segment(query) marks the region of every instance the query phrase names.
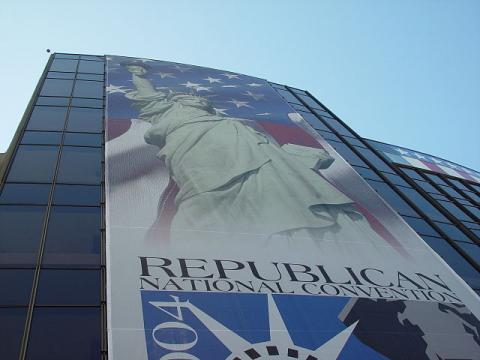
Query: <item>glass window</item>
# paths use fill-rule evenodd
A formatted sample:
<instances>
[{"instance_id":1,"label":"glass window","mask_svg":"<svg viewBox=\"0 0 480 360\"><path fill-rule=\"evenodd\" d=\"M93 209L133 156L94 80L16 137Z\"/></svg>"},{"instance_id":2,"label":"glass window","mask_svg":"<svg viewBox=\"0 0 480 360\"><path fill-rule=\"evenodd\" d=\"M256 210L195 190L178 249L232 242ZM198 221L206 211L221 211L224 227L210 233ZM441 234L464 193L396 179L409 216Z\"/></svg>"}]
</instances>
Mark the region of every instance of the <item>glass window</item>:
<instances>
[{"instance_id":1,"label":"glass window","mask_svg":"<svg viewBox=\"0 0 480 360\"><path fill-rule=\"evenodd\" d=\"M62 133L58 132L54 132L32 131L25 131L21 141L22 144L31 144L35 145L39 144L48 145L59 145L61 142Z\"/></svg>"},{"instance_id":2,"label":"glass window","mask_svg":"<svg viewBox=\"0 0 480 360\"><path fill-rule=\"evenodd\" d=\"M418 233L423 235L434 236L440 237L440 235L425 221L421 219L408 217L404 216L403 219Z\"/></svg>"},{"instance_id":3,"label":"glass window","mask_svg":"<svg viewBox=\"0 0 480 360\"><path fill-rule=\"evenodd\" d=\"M103 100L94 99L76 98L72 98L71 104L72 106L83 107L102 108L103 108Z\"/></svg>"},{"instance_id":4,"label":"glass window","mask_svg":"<svg viewBox=\"0 0 480 360\"><path fill-rule=\"evenodd\" d=\"M470 217L465 214L461 209L451 202L447 201L443 201L439 200L438 203L439 203L446 209L455 217L463 221L474 221Z\"/></svg>"},{"instance_id":5,"label":"glass window","mask_svg":"<svg viewBox=\"0 0 480 360\"><path fill-rule=\"evenodd\" d=\"M476 188L476 191L480 193L480 185L476 185L471 183L467 183L470 184L468 185L474 188L475 190Z\"/></svg>"},{"instance_id":6,"label":"glass window","mask_svg":"<svg viewBox=\"0 0 480 360\"><path fill-rule=\"evenodd\" d=\"M471 240L461 231L455 226L450 224L436 223L436 224L450 239L458 241L462 241L471 242Z\"/></svg>"},{"instance_id":7,"label":"glass window","mask_svg":"<svg viewBox=\"0 0 480 360\"><path fill-rule=\"evenodd\" d=\"M445 196L443 195L430 193L429 195L433 198L437 200L442 200L449 201L449 199Z\"/></svg>"},{"instance_id":8,"label":"glass window","mask_svg":"<svg viewBox=\"0 0 480 360\"><path fill-rule=\"evenodd\" d=\"M101 191L100 186L88 185L64 185L56 184L55 189L53 203L59 205L86 205L99 206L101 198Z\"/></svg>"},{"instance_id":9,"label":"glass window","mask_svg":"<svg viewBox=\"0 0 480 360\"><path fill-rule=\"evenodd\" d=\"M77 75L77 79L82 80L87 80L102 81L104 80L103 75L94 74L90 74L78 73Z\"/></svg>"},{"instance_id":10,"label":"glass window","mask_svg":"<svg viewBox=\"0 0 480 360\"><path fill-rule=\"evenodd\" d=\"M23 336L25 321L26 320L27 308L7 308L9 307L1 308L0 306L0 340L1 338L0 347L0 358L5 360L18 359L19 357L21 341Z\"/></svg>"},{"instance_id":11,"label":"glass window","mask_svg":"<svg viewBox=\"0 0 480 360\"><path fill-rule=\"evenodd\" d=\"M322 107L313 99L307 95L296 94L299 96L301 100L305 102L306 104L312 108L322 109Z\"/></svg>"},{"instance_id":12,"label":"glass window","mask_svg":"<svg viewBox=\"0 0 480 360\"><path fill-rule=\"evenodd\" d=\"M100 61L102 62L104 61L104 57L103 56L87 55L81 55L81 57L79 58L86 60Z\"/></svg>"},{"instance_id":13,"label":"glass window","mask_svg":"<svg viewBox=\"0 0 480 360\"><path fill-rule=\"evenodd\" d=\"M274 88L277 89L281 89L285 90L286 89L285 86L278 84L270 82L269 84Z\"/></svg>"},{"instance_id":14,"label":"glass window","mask_svg":"<svg viewBox=\"0 0 480 360\"><path fill-rule=\"evenodd\" d=\"M328 131L330 132L330 129L319 119L314 115L310 113L301 113L302 117L315 129L319 130Z\"/></svg>"},{"instance_id":15,"label":"glass window","mask_svg":"<svg viewBox=\"0 0 480 360\"><path fill-rule=\"evenodd\" d=\"M73 84L73 80L55 79L45 79L40 95L45 96L60 96L69 97L71 94Z\"/></svg>"},{"instance_id":16,"label":"glass window","mask_svg":"<svg viewBox=\"0 0 480 360\"><path fill-rule=\"evenodd\" d=\"M65 133L64 144L67 145L91 146L97 147L101 147L102 143L102 135L100 134L73 133Z\"/></svg>"},{"instance_id":17,"label":"glass window","mask_svg":"<svg viewBox=\"0 0 480 360\"><path fill-rule=\"evenodd\" d=\"M477 208L473 206L465 206L466 209L469 210L472 214L478 218L480 218L480 209Z\"/></svg>"},{"instance_id":18,"label":"glass window","mask_svg":"<svg viewBox=\"0 0 480 360\"><path fill-rule=\"evenodd\" d=\"M65 54L57 53L56 55L55 53L55 58L62 58L73 59L77 59L80 57L77 55L69 54Z\"/></svg>"},{"instance_id":19,"label":"glass window","mask_svg":"<svg viewBox=\"0 0 480 360\"><path fill-rule=\"evenodd\" d=\"M371 187L380 194L383 199L398 212L404 215L415 216L419 215L388 185L386 183L370 180L366 180Z\"/></svg>"},{"instance_id":20,"label":"glass window","mask_svg":"<svg viewBox=\"0 0 480 360\"><path fill-rule=\"evenodd\" d=\"M326 140L340 142L342 142L341 139L334 134L330 132L326 131L318 131L319 134Z\"/></svg>"},{"instance_id":21,"label":"glass window","mask_svg":"<svg viewBox=\"0 0 480 360\"><path fill-rule=\"evenodd\" d=\"M429 236L422 236L425 241L430 247L444 259L451 268L471 286L476 288L480 287L480 276L479 272L472 267L448 242L442 239L427 237Z\"/></svg>"},{"instance_id":22,"label":"glass window","mask_svg":"<svg viewBox=\"0 0 480 360\"><path fill-rule=\"evenodd\" d=\"M480 197L475 194L475 193L468 191L464 191L465 195L472 199L475 203L480 204Z\"/></svg>"},{"instance_id":23,"label":"glass window","mask_svg":"<svg viewBox=\"0 0 480 360\"><path fill-rule=\"evenodd\" d=\"M44 146L20 145L17 150L13 163L9 172L8 181L11 182L41 182L39 183L46 182L48 183L52 181L57 160L58 147L54 146Z\"/></svg>"},{"instance_id":24,"label":"glass window","mask_svg":"<svg viewBox=\"0 0 480 360\"><path fill-rule=\"evenodd\" d=\"M85 73L103 74L104 72L104 62L94 61L80 60L79 69L78 67L78 72Z\"/></svg>"},{"instance_id":25,"label":"glass window","mask_svg":"<svg viewBox=\"0 0 480 360\"><path fill-rule=\"evenodd\" d=\"M32 287L34 273L34 269L0 269L0 287L3 291L0 291L0 305L4 306L7 305L20 305L27 306L29 302L30 294Z\"/></svg>"},{"instance_id":26,"label":"glass window","mask_svg":"<svg viewBox=\"0 0 480 360\"><path fill-rule=\"evenodd\" d=\"M43 97L39 96L37 100L37 105L51 105L64 106L68 106L69 102L69 98L55 97Z\"/></svg>"},{"instance_id":27,"label":"glass window","mask_svg":"<svg viewBox=\"0 0 480 360\"><path fill-rule=\"evenodd\" d=\"M67 107L45 106L35 106L29 120L27 128L29 130L45 130L62 131L64 128L67 111Z\"/></svg>"},{"instance_id":28,"label":"glass window","mask_svg":"<svg viewBox=\"0 0 480 360\"><path fill-rule=\"evenodd\" d=\"M448 180L456 187L462 190L471 191L465 185L458 180L449 178Z\"/></svg>"},{"instance_id":29,"label":"glass window","mask_svg":"<svg viewBox=\"0 0 480 360\"><path fill-rule=\"evenodd\" d=\"M296 103L294 104L302 105L300 101L291 93L289 91L276 88L276 91L287 101L291 103Z\"/></svg>"},{"instance_id":30,"label":"glass window","mask_svg":"<svg viewBox=\"0 0 480 360\"><path fill-rule=\"evenodd\" d=\"M399 176L394 174L384 173L382 174L387 177L393 184L408 187L410 187L410 185Z\"/></svg>"},{"instance_id":31,"label":"glass window","mask_svg":"<svg viewBox=\"0 0 480 360\"><path fill-rule=\"evenodd\" d=\"M50 71L71 72L76 72L77 64L78 64L78 60L68 59L63 59L55 58L52 63L50 69Z\"/></svg>"},{"instance_id":32,"label":"glass window","mask_svg":"<svg viewBox=\"0 0 480 360\"><path fill-rule=\"evenodd\" d=\"M443 190L449 195L456 198L461 198L459 199L465 198L461 195L455 190L452 187L443 185L439 185L442 189Z\"/></svg>"},{"instance_id":33,"label":"glass window","mask_svg":"<svg viewBox=\"0 0 480 360\"><path fill-rule=\"evenodd\" d=\"M37 252L40 241L45 212L45 206L18 206L0 205L0 227L1 231L0 242L0 264L15 266L22 266L36 264Z\"/></svg>"},{"instance_id":34,"label":"glass window","mask_svg":"<svg viewBox=\"0 0 480 360\"><path fill-rule=\"evenodd\" d=\"M348 130L341 124L337 120L330 118L322 116L321 116L324 121L328 124L341 135L346 136L355 137L355 135ZM317 112L316 109L315 112Z\"/></svg>"},{"instance_id":35,"label":"glass window","mask_svg":"<svg viewBox=\"0 0 480 360\"><path fill-rule=\"evenodd\" d=\"M472 205L472 204L469 200L461 199L456 199L454 200L463 205ZM449 200L447 199L445 198L445 200Z\"/></svg>"},{"instance_id":36,"label":"glass window","mask_svg":"<svg viewBox=\"0 0 480 360\"><path fill-rule=\"evenodd\" d=\"M294 109L303 112L301 113L306 112L308 112L306 113L310 112L310 110L304 106L302 105L295 104L291 104L291 105Z\"/></svg>"},{"instance_id":37,"label":"glass window","mask_svg":"<svg viewBox=\"0 0 480 360\"><path fill-rule=\"evenodd\" d=\"M420 194L416 190L409 188L399 187L398 189L406 196L419 208L431 219L438 221L449 222L449 220L443 215L428 201Z\"/></svg>"},{"instance_id":38,"label":"glass window","mask_svg":"<svg viewBox=\"0 0 480 360\"><path fill-rule=\"evenodd\" d=\"M469 257L473 259L476 263L480 265L480 246L479 246L475 244L463 243L459 242L457 243L469 256Z\"/></svg>"},{"instance_id":39,"label":"glass window","mask_svg":"<svg viewBox=\"0 0 480 360\"><path fill-rule=\"evenodd\" d=\"M75 77L75 73L66 73L50 71L50 72L47 73L47 78L60 79L74 79Z\"/></svg>"},{"instance_id":40,"label":"glass window","mask_svg":"<svg viewBox=\"0 0 480 360\"><path fill-rule=\"evenodd\" d=\"M440 194L440 192L430 184L425 181L414 180L417 185L427 192L436 194Z\"/></svg>"},{"instance_id":41,"label":"glass window","mask_svg":"<svg viewBox=\"0 0 480 360\"><path fill-rule=\"evenodd\" d=\"M435 183L439 185L448 185L438 176L433 174L427 173L425 173L426 176Z\"/></svg>"},{"instance_id":42,"label":"glass window","mask_svg":"<svg viewBox=\"0 0 480 360\"><path fill-rule=\"evenodd\" d=\"M408 176L413 179L421 180L424 181L425 179L419 174L414 170L405 168L401 168L401 171L405 173Z\"/></svg>"},{"instance_id":43,"label":"glass window","mask_svg":"<svg viewBox=\"0 0 480 360\"><path fill-rule=\"evenodd\" d=\"M71 108L68 119L67 126L67 130L75 132L102 132L103 126L103 110L99 109L83 108Z\"/></svg>"},{"instance_id":44,"label":"glass window","mask_svg":"<svg viewBox=\"0 0 480 360\"><path fill-rule=\"evenodd\" d=\"M49 184L12 184L6 183L1 193L0 198L0 204L47 204L51 185Z\"/></svg>"},{"instance_id":45,"label":"glass window","mask_svg":"<svg viewBox=\"0 0 480 360\"><path fill-rule=\"evenodd\" d=\"M62 183L85 184L99 184L102 178L101 161L102 154L100 148L77 147L69 146L64 146L62 152L60 160L60 164L58 173L57 182Z\"/></svg>"},{"instance_id":46,"label":"glass window","mask_svg":"<svg viewBox=\"0 0 480 360\"><path fill-rule=\"evenodd\" d=\"M103 83L94 81L77 80L75 83L75 87L74 89L73 96L78 97L96 98L103 99Z\"/></svg>"},{"instance_id":47,"label":"glass window","mask_svg":"<svg viewBox=\"0 0 480 360\"><path fill-rule=\"evenodd\" d=\"M291 88L289 89L297 94L307 95L308 94L304 91L299 89L293 88Z\"/></svg>"},{"instance_id":48,"label":"glass window","mask_svg":"<svg viewBox=\"0 0 480 360\"><path fill-rule=\"evenodd\" d=\"M100 235L101 217L100 208L92 207L53 206L51 212L49 220L45 250L43 261L43 265L63 267L76 267L95 266L99 264L100 258Z\"/></svg>"},{"instance_id":49,"label":"glass window","mask_svg":"<svg viewBox=\"0 0 480 360\"><path fill-rule=\"evenodd\" d=\"M100 313L100 309L95 307L37 307L34 310L27 354L26 359L31 360L43 359L54 360L58 360L67 358L70 360L97 360L101 358L100 349L100 334L101 328Z\"/></svg>"},{"instance_id":50,"label":"glass window","mask_svg":"<svg viewBox=\"0 0 480 360\"><path fill-rule=\"evenodd\" d=\"M42 269L40 275L36 304L41 305L100 305L100 270L69 270L47 269Z\"/></svg>"},{"instance_id":51,"label":"glass window","mask_svg":"<svg viewBox=\"0 0 480 360\"><path fill-rule=\"evenodd\" d=\"M314 107L314 112L318 115L322 117L325 117L332 118L333 116L323 108L319 106L315 108Z\"/></svg>"},{"instance_id":52,"label":"glass window","mask_svg":"<svg viewBox=\"0 0 480 360\"><path fill-rule=\"evenodd\" d=\"M373 171L369 169L361 167L353 166L354 170L358 173L364 178L367 179L371 179L379 181L382 181L382 179Z\"/></svg>"},{"instance_id":53,"label":"glass window","mask_svg":"<svg viewBox=\"0 0 480 360\"><path fill-rule=\"evenodd\" d=\"M370 150L365 148L356 148L359 153L363 156L377 169L383 172L393 173L393 170L382 160Z\"/></svg>"},{"instance_id":54,"label":"glass window","mask_svg":"<svg viewBox=\"0 0 480 360\"><path fill-rule=\"evenodd\" d=\"M348 146L343 143L332 142L331 145L344 159L352 165L360 166L364 167L368 167L368 165L363 162Z\"/></svg>"},{"instance_id":55,"label":"glass window","mask_svg":"<svg viewBox=\"0 0 480 360\"><path fill-rule=\"evenodd\" d=\"M344 136L343 139L350 144L355 146L357 147L361 147L365 148L366 147L359 139L350 137L348 136Z\"/></svg>"}]
</instances>

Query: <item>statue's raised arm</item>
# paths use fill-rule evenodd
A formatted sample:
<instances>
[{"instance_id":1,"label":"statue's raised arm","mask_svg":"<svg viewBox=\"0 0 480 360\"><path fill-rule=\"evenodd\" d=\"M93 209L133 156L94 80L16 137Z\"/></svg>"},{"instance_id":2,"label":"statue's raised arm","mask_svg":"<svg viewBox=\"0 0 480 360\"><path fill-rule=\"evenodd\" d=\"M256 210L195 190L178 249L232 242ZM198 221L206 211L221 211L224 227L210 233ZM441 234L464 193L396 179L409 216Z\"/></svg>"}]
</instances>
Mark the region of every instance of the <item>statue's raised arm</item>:
<instances>
[{"instance_id":1,"label":"statue's raised arm","mask_svg":"<svg viewBox=\"0 0 480 360\"><path fill-rule=\"evenodd\" d=\"M147 73L147 69L142 64L136 64L132 63L126 65L126 69L132 74L132 81L136 89L137 95L141 97L154 95L162 91L157 90L149 80L143 77Z\"/></svg>"}]
</instances>

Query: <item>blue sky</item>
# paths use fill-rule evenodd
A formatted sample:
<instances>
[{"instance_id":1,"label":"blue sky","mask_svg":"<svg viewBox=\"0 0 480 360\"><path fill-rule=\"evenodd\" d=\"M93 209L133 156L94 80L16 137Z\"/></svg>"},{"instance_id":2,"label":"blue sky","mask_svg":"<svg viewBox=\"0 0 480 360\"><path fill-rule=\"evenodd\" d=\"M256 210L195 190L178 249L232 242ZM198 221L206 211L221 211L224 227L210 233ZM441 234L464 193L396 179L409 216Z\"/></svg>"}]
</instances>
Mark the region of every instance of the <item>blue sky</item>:
<instances>
[{"instance_id":1,"label":"blue sky","mask_svg":"<svg viewBox=\"0 0 480 360\"><path fill-rule=\"evenodd\" d=\"M3 83L0 89L4 116L0 124L0 152L7 148L48 57L47 48L57 52L112 54L159 59L212 67L243 73L308 90L362 136L425 152L480 170L480 20L480 1L473 0L335 1L306 0L222 1L93 1L71 2L54 1L38 1L8 2L0 7L0 26L3 55L0 59L0 66Z\"/></svg>"}]
</instances>

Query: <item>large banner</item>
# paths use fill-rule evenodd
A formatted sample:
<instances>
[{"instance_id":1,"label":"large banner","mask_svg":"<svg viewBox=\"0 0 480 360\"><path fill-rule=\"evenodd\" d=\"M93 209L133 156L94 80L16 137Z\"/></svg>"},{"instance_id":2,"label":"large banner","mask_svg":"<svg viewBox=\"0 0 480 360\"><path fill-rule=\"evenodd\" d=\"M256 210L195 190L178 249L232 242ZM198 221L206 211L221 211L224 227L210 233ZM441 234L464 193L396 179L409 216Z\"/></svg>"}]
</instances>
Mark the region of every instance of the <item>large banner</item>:
<instances>
[{"instance_id":1,"label":"large banner","mask_svg":"<svg viewBox=\"0 0 480 360\"><path fill-rule=\"evenodd\" d=\"M161 61L112 56L108 58L106 175L109 355L113 359L200 359L204 360L287 359L317 360L324 359L480 359L480 309L478 297L465 284L298 114L264 80L234 73Z\"/></svg>"}]
</instances>

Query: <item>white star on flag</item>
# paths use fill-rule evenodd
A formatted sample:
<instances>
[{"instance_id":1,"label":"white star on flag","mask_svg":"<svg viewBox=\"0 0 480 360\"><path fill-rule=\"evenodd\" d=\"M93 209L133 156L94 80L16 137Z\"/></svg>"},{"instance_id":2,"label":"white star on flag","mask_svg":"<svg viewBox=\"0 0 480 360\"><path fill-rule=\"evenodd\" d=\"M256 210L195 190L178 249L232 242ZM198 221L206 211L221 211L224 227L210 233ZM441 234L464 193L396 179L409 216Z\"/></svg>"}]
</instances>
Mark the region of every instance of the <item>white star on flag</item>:
<instances>
[{"instance_id":1,"label":"white star on flag","mask_svg":"<svg viewBox=\"0 0 480 360\"><path fill-rule=\"evenodd\" d=\"M105 88L108 94L121 93L126 93L128 89L124 86L116 86L111 84Z\"/></svg>"},{"instance_id":2,"label":"white star on flag","mask_svg":"<svg viewBox=\"0 0 480 360\"><path fill-rule=\"evenodd\" d=\"M184 72L191 70L191 68L189 67L187 67L176 65L175 64L174 68L179 71L183 73Z\"/></svg>"},{"instance_id":3,"label":"white star on flag","mask_svg":"<svg viewBox=\"0 0 480 360\"><path fill-rule=\"evenodd\" d=\"M258 116L264 116L271 115L271 113L268 112L256 114Z\"/></svg>"},{"instance_id":4,"label":"white star on flag","mask_svg":"<svg viewBox=\"0 0 480 360\"><path fill-rule=\"evenodd\" d=\"M248 105L248 102L244 101L239 101L235 99L230 100L232 101L226 101L234 104L236 104L234 105L238 108L236 109L243 107L248 107L252 108L252 106Z\"/></svg>"},{"instance_id":5,"label":"white star on flag","mask_svg":"<svg viewBox=\"0 0 480 360\"><path fill-rule=\"evenodd\" d=\"M220 74L222 75L229 78L230 79L234 78L237 79L238 79L238 76L240 76L236 74L222 73L224 74Z\"/></svg>"},{"instance_id":6,"label":"white star on flag","mask_svg":"<svg viewBox=\"0 0 480 360\"><path fill-rule=\"evenodd\" d=\"M406 151L401 148L396 148L397 152L398 151L403 155L408 155L411 153L408 151Z\"/></svg>"},{"instance_id":7,"label":"white star on flag","mask_svg":"<svg viewBox=\"0 0 480 360\"><path fill-rule=\"evenodd\" d=\"M265 97L265 95L261 94L251 93L253 92L247 91L244 95L252 97L253 99L258 101L259 100Z\"/></svg>"},{"instance_id":8,"label":"white star on flag","mask_svg":"<svg viewBox=\"0 0 480 360\"><path fill-rule=\"evenodd\" d=\"M148 59L140 59L138 60L144 63L151 62L155 61L154 60Z\"/></svg>"},{"instance_id":9,"label":"white star on flag","mask_svg":"<svg viewBox=\"0 0 480 360\"><path fill-rule=\"evenodd\" d=\"M222 85L223 88L237 88L240 86L236 85Z\"/></svg>"},{"instance_id":10,"label":"white star on flag","mask_svg":"<svg viewBox=\"0 0 480 360\"><path fill-rule=\"evenodd\" d=\"M254 87L259 87L263 86L263 84L255 83L249 83L251 84L247 84L247 86Z\"/></svg>"},{"instance_id":11,"label":"white star on flag","mask_svg":"<svg viewBox=\"0 0 480 360\"><path fill-rule=\"evenodd\" d=\"M167 78L175 78L175 76L171 73L167 73L159 72L155 74L159 75L162 79Z\"/></svg>"},{"instance_id":12,"label":"white star on flag","mask_svg":"<svg viewBox=\"0 0 480 360\"><path fill-rule=\"evenodd\" d=\"M221 79L215 78L213 78L209 76L210 77L208 77L205 79L203 80L209 81L210 84L215 83L221 83Z\"/></svg>"},{"instance_id":13,"label":"white star on flag","mask_svg":"<svg viewBox=\"0 0 480 360\"><path fill-rule=\"evenodd\" d=\"M196 86L198 87L194 87L194 88L197 92L200 91L212 91L210 90L211 88L212 87L208 87Z\"/></svg>"},{"instance_id":14,"label":"white star on flag","mask_svg":"<svg viewBox=\"0 0 480 360\"><path fill-rule=\"evenodd\" d=\"M179 84L188 88L192 88L194 89L200 86L200 84L193 83L189 81L186 82L188 83L181 84Z\"/></svg>"},{"instance_id":15,"label":"white star on flag","mask_svg":"<svg viewBox=\"0 0 480 360\"><path fill-rule=\"evenodd\" d=\"M225 111L228 109L224 109L216 108L214 106L213 110L214 108L216 115L224 115L228 116L228 115Z\"/></svg>"}]
</instances>

